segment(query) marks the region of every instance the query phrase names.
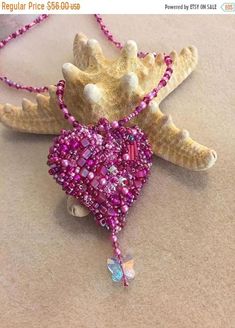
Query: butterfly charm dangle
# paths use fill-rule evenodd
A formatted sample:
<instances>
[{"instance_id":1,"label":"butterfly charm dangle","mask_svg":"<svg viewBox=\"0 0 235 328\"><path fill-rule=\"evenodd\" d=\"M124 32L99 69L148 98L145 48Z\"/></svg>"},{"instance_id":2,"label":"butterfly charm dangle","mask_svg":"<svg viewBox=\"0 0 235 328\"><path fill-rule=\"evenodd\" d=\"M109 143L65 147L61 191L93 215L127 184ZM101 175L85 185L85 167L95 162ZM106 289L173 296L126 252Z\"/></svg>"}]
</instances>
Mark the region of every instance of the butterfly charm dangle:
<instances>
[{"instance_id":1,"label":"butterfly charm dangle","mask_svg":"<svg viewBox=\"0 0 235 328\"><path fill-rule=\"evenodd\" d=\"M122 265L121 265L119 260L118 259L114 257L110 258L107 259L107 265L108 269L112 274L112 280L115 282L119 282L123 280L123 276L125 273L125 277L129 280L135 279L134 278L135 276L135 272L133 268L134 264L134 260L133 259L130 255L123 258Z\"/></svg>"}]
</instances>

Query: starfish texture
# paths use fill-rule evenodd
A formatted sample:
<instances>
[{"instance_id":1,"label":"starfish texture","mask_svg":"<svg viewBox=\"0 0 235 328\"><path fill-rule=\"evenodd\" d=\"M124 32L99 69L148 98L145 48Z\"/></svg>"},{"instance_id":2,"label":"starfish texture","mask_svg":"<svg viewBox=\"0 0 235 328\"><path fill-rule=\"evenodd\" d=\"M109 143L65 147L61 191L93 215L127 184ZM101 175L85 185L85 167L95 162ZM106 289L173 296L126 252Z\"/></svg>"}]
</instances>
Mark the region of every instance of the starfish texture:
<instances>
[{"instance_id":1,"label":"starfish texture","mask_svg":"<svg viewBox=\"0 0 235 328\"><path fill-rule=\"evenodd\" d=\"M105 57L97 40L89 39L83 34L76 34L73 47L74 57L74 64L67 63L63 65L63 74L66 81L65 101L70 111L78 120L84 124L96 123L100 117L105 117L111 121L117 120L129 114L140 101L144 95L154 88L165 70L164 58L163 54L158 54L156 58L150 53L143 59L139 59L137 55L137 44L133 41L128 41L117 58L111 61ZM178 55L175 50L170 53L173 60L174 72L166 87L161 90L157 98L153 100L147 109L130 123L136 124L145 131L155 154L177 165L193 170L205 170L213 166L217 158L216 152L198 143L190 138L188 131L177 128L172 121L171 116L163 114L159 108L160 102L190 75L197 65L198 58L197 49L193 46L184 48ZM8 104L0 105L0 121L5 125L21 132L44 134L58 134L62 128L70 128L58 107L55 86L50 86L48 95L37 95L35 104L23 98L22 108ZM69 198L67 205L68 211L75 216L85 216L89 213L73 198Z\"/></svg>"},{"instance_id":2,"label":"starfish texture","mask_svg":"<svg viewBox=\"0 0 235 328\"><path fill-rule=\"evenodd\" d=\"M131 112L145 94L153 88L162 76L165 68L163 54L159 54L156 58L150 53L143 59L137 58L137 47L135 41L128 41L119 56L114 60L110 60L105 57L98 42L92 39L88 40L84 34L77 34L74 41L74 65L69 63L63 65L63 74L66 81L66 88L65 99L69 109L79 121L85 124L96 123L100 117L104 116L110 120L117 120ZM203 146L191 139L187 131L178 129L173 123L170 115L164 115L159 108L160 102L184 80L195 69L198 59L196 47L186 47L178 54L174 51L170 53L174 63L174 73L168 85L160 91L157 99L153 100L150 106L131 123L137 124L146 132L155 154L175 164L194 170L204 170L210 168L215 162L217 157L215 151ZM0 105L0 121L5 125L17 131L44 134L58 134L62 128L70 128L58 108L55 90L55 86L49 86L49 95L37 95L35 104L23 98L22 108L8 104Z\"/></svg>"}]
</instances>

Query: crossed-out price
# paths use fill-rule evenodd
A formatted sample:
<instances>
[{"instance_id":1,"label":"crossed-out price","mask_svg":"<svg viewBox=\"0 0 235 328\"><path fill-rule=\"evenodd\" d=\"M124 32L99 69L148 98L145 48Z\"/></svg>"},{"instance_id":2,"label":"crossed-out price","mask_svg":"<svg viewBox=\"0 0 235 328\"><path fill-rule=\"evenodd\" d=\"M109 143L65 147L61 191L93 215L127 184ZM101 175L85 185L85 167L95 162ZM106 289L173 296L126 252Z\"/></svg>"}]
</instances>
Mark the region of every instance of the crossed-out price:
<instances>
[{"instance_id":1,"label":"crossed-out price","mask_svg":"<svg viewBox=\"0 0 235 328\"><path fill-rule=\"evenodd\" d=\"M80 4L78 3L60 2L58 2L48 1L46 7L48 11L53 10L79 10L80 8Z\"/></svg>"}]
</instances>

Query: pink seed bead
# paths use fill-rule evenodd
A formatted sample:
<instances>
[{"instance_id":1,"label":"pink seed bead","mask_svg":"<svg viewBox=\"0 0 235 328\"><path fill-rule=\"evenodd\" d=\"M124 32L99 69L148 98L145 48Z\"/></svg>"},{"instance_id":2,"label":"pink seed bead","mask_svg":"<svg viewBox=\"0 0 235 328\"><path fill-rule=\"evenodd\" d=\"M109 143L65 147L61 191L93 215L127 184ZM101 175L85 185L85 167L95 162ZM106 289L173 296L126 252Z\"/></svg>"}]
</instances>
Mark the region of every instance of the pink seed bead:
<instances>
[{"instance_id":1,"label":"pink seed bead","mask_svg":"<svg viewBox=\"0 0 235 328\"><path fill-rule=\"evenodd\" d=\"M132 133L133 135L137 135L137 130L136 129L132 129Z\"/></svg>"},{"instance_id":2,"label":"pink seed bead","mask_svg":"<svg viewBox=\"0 0 235 328\"><path fill-rule=\"evenodd\" d=\"M90 159L87 161L88 166L89 165L90 166L94 166L94 160Z\"/></svg>"},{"instance_id":3,"label":"pink seed bead","mask_svg":"<svg viewBox=\"0 0 235 328\"><path fill-rule=\"evenodd\" d=\"M144 101L141 101L140 105L139 103L139 107L142 109L145 109L147 106L145 102Z\"/></svg>"},{"instance_id":4,"label":"pink seed bead","mask_svg":"<svg viewBox=\"0 0 235 328\"><path fill-rule=\"evenodd\" d=\"M105 129L103 125L99 125L98 129L99 129L100 132L103 132Z\"/></svg>"},{"instance_id":5,"label":"pink seed bead","mask_svg":"<svg viewBox=\"0 0 235 328\"><path fill-rule=\"evenodd\" d=\"M128 211L128 206L127 205L123 205L121 208L122 212L125 213Z\"/></svg>"},{"instance_id":6,"label":"pink seed bead","mask_svg":"<svg viewBox=\"0 0 235 328\"><path fill-rule=\"evenodd\" d=\"M71 115L68 119L69 123L72 124L73 124L73 123L75 120L76 119L72 116Z\"/></svg>"},{"instance_id":7,"label":"pink seed bead","mask_svg":"<svg viewBox=\"0 0 235 328\"><path fill-rule=\"evenodd\" d=\"M77 181L81 180L81 177L78 173L76 176L75 174L74 180Z\"/></svg>"},{"instance_id":8,"label":"pink seed bead","mask_svg":"<svg viewBox=\"0 0 235 328\"><path fill-rule=\"evenodd\" d=\"M159 84L164 87L165 85L166 87L166 81L163 79L162 78L160 82L159 83Z\"/></svg>"},{"instance_id":9,"label":"pink seed bead","mask_svg":"<svg viewBox=\"0 0 235 328\"><path fill-rule=\"evenodd\" d=\"M113 129L114 128L116 128L120 125L119 124L117 121L113 121L111 125Z\"/></svg>"},{"instance_id":10,"label":"pink seed bead","mask_svg":"<svg viewBox=\"0 0 235 328\"><path fill-rule=\"evenodd\" d=\"M103 177L100 181L100 185L104 186L106 184L107 180L104 178Z\"/></svg>"},{"instance_id":11,"label":"pink seed bead","mask_svg":"<svg viewBox=\"0 0 235 328\"><path fill-rule=\"evenodd\" d=\"M124 159L122 160L128 161L130 158L129 154L124 154L122 158Z\"/></svg>"},{"instance_id":12,"label":"pink seed bead","mask_svg":"<svg viewBox=\"0 0 235 328\"><path fill-rule=\"evenodd\" d=\"M94 173L93 172L89 172L88 177L89 180L92 180L94 177Z\"/></svg>"},{"instance_id":13,"label":"pink seed bead","mask_svg":"<svg viewBox=\"0 0 235 328\"><path fill-rule=\"evenodd\" d=\"M149 101L153 100L154 96L155 95L151 92L148 96Z\"/></svg>"},{"instance_id":14,"label":"pink seed bead","mask_svg":"<svg viewBox=\"0 0 235 328\"><path fill-rule=\"evenodd\" d=\"M172 60L171 58L167 58L165 61L167 65L171 65L173 61Z\"/></svg>"},{"instance_id":15,"label":"pink seed bead","mask_svg":"<svg viewBox=\"0 0 235 328\"><path fill-rule=\"evenodd\" d=\"M128 188L124 187L123 187L121 191L123 195L127 195L129 191Z\"/></svg>"},{"instance_id":16,"label":"pink seed bead","mask_svg":"<svg viewBox=\"0 0 235 328\"><path fill-rule=\"evenodd\" d=\"M112 240L113 242L117 242L117 238L118 239L116 235L112 235Z\"/></svg>"},{"instance_id":17,"label":"pink seed bead","mask_svg":"<svg viewBox=\"0 0 235 328\"><path fill-rule=\"evenodd\" d=\"M116 248L115 251L116 255L119 255L117 256L121 255L121 252L119 248Z\"/></svg>"},{"instance_id":18,"label":"pink seed bead","mask_svg":"<svg viewBox=\"0 0 235 328\"><path fill-rule=\"evenodd\" d=\"M62 166L67 167L69 165L69 161L67 160L62 160Z\"/></svg>"}]
</instances>

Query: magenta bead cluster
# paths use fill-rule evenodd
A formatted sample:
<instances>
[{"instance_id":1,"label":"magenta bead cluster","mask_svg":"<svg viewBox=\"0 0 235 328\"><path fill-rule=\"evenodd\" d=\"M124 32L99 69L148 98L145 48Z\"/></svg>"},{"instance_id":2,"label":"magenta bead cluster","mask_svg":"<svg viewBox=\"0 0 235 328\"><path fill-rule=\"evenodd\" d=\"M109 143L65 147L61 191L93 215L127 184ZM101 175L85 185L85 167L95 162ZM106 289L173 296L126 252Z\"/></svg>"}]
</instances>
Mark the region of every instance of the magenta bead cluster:
<instances>
[{"instance_id":1,"label":"magenta bead cluster","mask_svg":"<svg viewBox=\"0 0 235 328\"><path fill-rule=\"evenodd\" d=\"M103 226L116 233L124 226L128 210L136 199L143 185L146 181L150 170L151 164L152 152L145 135L138 127L127 128L119 125L110 124L107 120L103 118L96 125L89 127L79 125L70 131L63 130L60 135L54 139L53 145L50 149L48 157L49 172L60 185L67 194L75 197L93 213L98 223ZM119 248L114 245L117 253ZM132 148L136 150L133 153Z\"/></svg>"},{"instance_id":2,"label":"magenta bead cluster","mask_svg":"<svg viewBox=\"0 0 235 328\"><path fill-rule=\"evenodd\" d=\"M73 130L62 130L60 135L55 138L52 146L49 151L48 160L49 172L66 193L75 197L93 213L98 224L105 227L111 231L111 239L115 255L122 267L124 286L129 284L123 268L123 259L118 241L117 234L125 224L127 212L139 194L148 177L152 163L152 150L144 133L137 127L124 127L130 120L141 113L158 94L161 89L166 86L173 72L172 67L172 59L168 56L164 56L166 69L156 88L147 94L133 112L118 121L110 122L102 117L96 125L88 126L81 125L69 111L64 101L65 81L59 81L57 85L57 92L58 104L65 118L73 126ZM19 29L0 42L0 49L4 48L10 41L29 31L32 27L44 21L49 15L41 15L32 22ZM4 76L0 76L0 80L10 87L37 93L47 92L49 87L37 87L22 85L11 80ZM105 25L100 15L95 15L97 21L106 38L121 50L124 46L116 40ZM138 52L138 57L143 58L149 53L143 52ZM156 58L157 53L153 53Z\"/></svg>"},{"instance_id":3,"label":"magenta bead cluster","mask_svg":"<svg viewBox=\"0 0 235 328\"><path fill-rule=\"evenodd\" d=\"M19 29L0 42L0 49L4 48L10 41L15 39L28 31L33 27L38 24L39 24L45 20L48 16L49 15L43 14L36 18L35 20ZM23 85L13 81L8 78L9 77L4 76L0 76L0 80L6 84L10 87L20 90L23 90L35 93L42 93L48 91L48 87L44 86L42 87L38 87Z\"/></svg>"},{"instance_id":4,"label":"magenta bead cluster","mask_svg":"<svg viewBox=\"0 0 235 328\"><path fill-rule=\"evenodd\" d=\"M152 163L152 151L145 135L137 126L131 127L125 127L115 122L111 123L103 117L96 125L87 127L80 124L72 119L64 106L63 111L66 117L75 127L71 130L62 130L60 135L54 139L53 145L49 150L48 160L49 172L60 185L67 194L75 197L93 213L97 223L111 231L111 238L114 254L121 266L123 273L123 282L124 286L128 286L128 280L124 271L123 264L123 257L119 245L117 235L119 231L123 228L126 221L126 216L129 209L137 198L142 188L148 177ZM61 85L57 96L62 98L61 93L63 88Z\"/></svg>"}]
</instances>

